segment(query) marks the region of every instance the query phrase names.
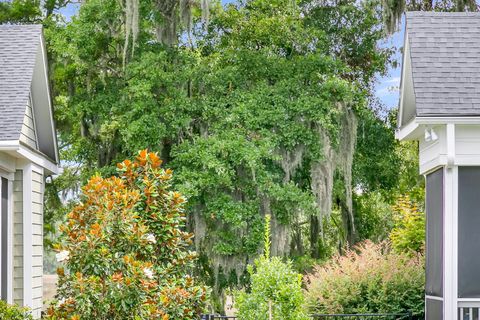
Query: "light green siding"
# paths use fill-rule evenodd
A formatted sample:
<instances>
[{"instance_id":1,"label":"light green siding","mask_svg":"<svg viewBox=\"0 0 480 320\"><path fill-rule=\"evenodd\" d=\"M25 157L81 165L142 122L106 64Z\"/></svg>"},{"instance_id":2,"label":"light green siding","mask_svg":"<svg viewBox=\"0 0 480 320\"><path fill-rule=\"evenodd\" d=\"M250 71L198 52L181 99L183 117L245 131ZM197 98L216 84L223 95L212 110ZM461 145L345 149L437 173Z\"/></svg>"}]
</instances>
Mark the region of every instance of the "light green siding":
<instances>
[{"instance_id":1,"label":"light green siding","mask_svg":"<svg viewBox=\"0 0 480 320\"><path fill-rule=\"evenodd\" d=\"M24 143L34 149L37 149L37 140L34 121L32 109L30 102L28 106L27 106L25 114L21 132L20 141Z\"/></svg>"},{"instance_id":2,"label":"light green siding","mask_svg":"<svg viewBox=\"0 0 480 320\"><path fill-rule=\"evenodd\" d=\"M33 232L32 241L32 286L32 313L35 317L39 317L43 306L42 297L43 294L42 289L43 263L43 204L44 182L43 174L32 171L32 219L32 234Z\"/></svg>"},{"instance_id":3,"label":"light green siding","mask_svg":"<svg viewBox=\"0 0 480 320\"><path fill-rule=\"evenodd\" d=\"M13 278L14 276L13 285L13 295L14 303L21 305L23 305L23 171L19 170L15 172L13 187L13 198L14 203L13 214L13 221L14 225L13 232Z\"/></svg>"},{"instance_id":4,"label":"light green siding","mask_svg":"<svg viewBox=\"0 0 480 320\"><path fill-rule=\"evenodd\" d=\"M30 198L25 192L30 189L24 187L24 175L22 170L18 170L15 174L13 186L14 207L13 212L13 247L13 291L14 304L24 305L24 265L24 234L23 236L24 224L24 201L31 199L31 212L25 212L25 214L31 215L31 228L32 232L31 239L32 248L31 267L31 281L26 282L31 284L31 291L32 301L30 306L32 314L35 319L39 319L40 317L43 305L42 293L43 259L43 206L44 178L42 174L33 170L31 176L31 181L25 183L31 183L31 193Z\"/></svg>"}]
</instances>

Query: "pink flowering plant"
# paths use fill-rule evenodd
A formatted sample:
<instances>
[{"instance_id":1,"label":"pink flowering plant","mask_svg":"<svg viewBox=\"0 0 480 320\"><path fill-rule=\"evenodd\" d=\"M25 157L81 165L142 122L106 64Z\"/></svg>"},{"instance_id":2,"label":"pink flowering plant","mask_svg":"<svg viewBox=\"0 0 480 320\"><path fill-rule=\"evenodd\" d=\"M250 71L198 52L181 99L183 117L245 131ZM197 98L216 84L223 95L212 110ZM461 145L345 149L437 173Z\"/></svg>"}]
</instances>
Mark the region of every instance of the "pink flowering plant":
<instances>
[{"instance_id":1,"label":"pink flowering plant","mask_svg":"<svg viewBox=\"0 0 480 320\"><path fill-rule=\"evenodd\" d=\"M172 170L161 168L161 161L156 153L151 153L143 150L134 161L126 160L118 165L119 176L105 179L94 175L83 189L82 202L69 213L66 223L61 226L62 240L57 246L57 259L64 265L58 269L59 285L57 297L47 312L47 319L93 319L97 320L154 319L196 319L203 310L207 297L207 288L197 284L189 272L196 257L195 253L189 250L193 235L184 231L185 223L184 205L187 199L171 188Z\"/></svg>"}]
</instances>

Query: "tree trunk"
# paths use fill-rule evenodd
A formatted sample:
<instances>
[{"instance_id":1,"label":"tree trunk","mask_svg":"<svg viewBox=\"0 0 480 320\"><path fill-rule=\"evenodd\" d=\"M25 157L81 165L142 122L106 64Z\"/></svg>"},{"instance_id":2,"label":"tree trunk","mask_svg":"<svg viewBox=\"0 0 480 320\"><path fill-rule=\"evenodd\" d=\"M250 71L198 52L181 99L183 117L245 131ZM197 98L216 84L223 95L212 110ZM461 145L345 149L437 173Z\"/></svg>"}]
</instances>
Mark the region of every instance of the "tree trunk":
<instances>
[{"instance_id":1,"label":"tree trunk","mask_svg":"<svg viewBox=\"0 0 480 320\"><path fill-rule=\"evenodd\" d=\"M320 251L319 244L321 232L320 220L318 216L312 215L310 218L310 238L311 256L314 258L319 258L320 256Z\"/></svg>"},{"instance_id":2,"label":"tree trunk","mask_svg":"<svg viewBox=\"0 0 480 320\"><path fill-rule=\"evenodd\" d=\"M356 235L353 217L353 213L349 210L347 205L346 205L345 201L341 200L339 202L339 206L340 206L343 225L345 232L346 241L349 247L353 246L356 242Z\"/></svg>"}]
</instances>

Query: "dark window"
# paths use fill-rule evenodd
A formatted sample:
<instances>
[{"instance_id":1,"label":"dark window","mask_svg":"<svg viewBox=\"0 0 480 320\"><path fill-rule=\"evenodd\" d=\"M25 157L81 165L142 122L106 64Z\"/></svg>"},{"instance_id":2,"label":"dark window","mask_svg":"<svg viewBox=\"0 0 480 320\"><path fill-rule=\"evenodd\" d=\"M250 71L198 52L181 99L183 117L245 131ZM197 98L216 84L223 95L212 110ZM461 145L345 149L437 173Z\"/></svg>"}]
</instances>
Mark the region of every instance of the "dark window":
<instances>
[{"instance_id":1,"label":"dark window","mask_svg":"<svg viewBox=\"0 0 480 320\"><path fill-rule=\"evenodd\" d=\"M480 254L479 256L480 248L480 167L459 167L458 180L458 282L458 293L460 298L480 298Z\"/></svg>"},{"instance_id":2,"label":"dark window","mask_svg":"<svg viewBox=\"0 0 480 320\"><path fill-rule=\"evenodd\" d=\"M8 187L8 180L2 177L1 180L1 211L0 209L1 215L1 299L7 301L7 282L8 250Z\"/></svg>"},{"instance_id":3,"label":"dark window","mask_svg":"<svg viewBox=\"0 0 480 320\"><path fill-rule=\"evenodd\" d=\"M426 182L426 216L427 220L426 227L427 234L426 239L426 294L433 296L443 297L443 236L444 214L443 209L444 205L443 182L443 168L427 175Z\"/></svg>"}]
</instances>

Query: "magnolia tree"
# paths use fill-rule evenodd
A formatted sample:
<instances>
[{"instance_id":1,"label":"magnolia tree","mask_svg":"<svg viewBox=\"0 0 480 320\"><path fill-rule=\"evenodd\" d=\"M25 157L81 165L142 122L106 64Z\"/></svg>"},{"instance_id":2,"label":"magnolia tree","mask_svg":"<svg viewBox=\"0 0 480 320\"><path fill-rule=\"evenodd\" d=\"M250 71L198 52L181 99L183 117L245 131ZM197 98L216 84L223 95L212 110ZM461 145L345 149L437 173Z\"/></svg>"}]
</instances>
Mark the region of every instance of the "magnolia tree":
<instances>
[{"instance_id":1,"label":"magnolia tree","mask_svg":"<svg viewBox=\"0 0 480 320\"><path fill-rule=\"evenodd\" d=\"M126 160L118 165L118 177L103 178L95 175L83 189L82 202L71 211L65 224L61 226L62 242L57 245L57 258L64 266L58 269L59 285L56 300L47 311L47 319L93 319L97 320L132 319L196 319L203 310L207 297L206 287L196 285L189 273L196 254L188 249L191 244L193 235L184 231L185 221L184 208L185 198L171 188L172 170L160 168L161 161L156 153L149 153L145 150L140 152L135 161Z\"/></svg>"}]
</instances>

